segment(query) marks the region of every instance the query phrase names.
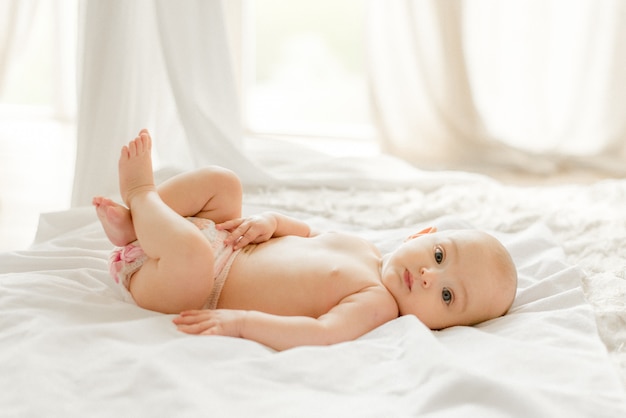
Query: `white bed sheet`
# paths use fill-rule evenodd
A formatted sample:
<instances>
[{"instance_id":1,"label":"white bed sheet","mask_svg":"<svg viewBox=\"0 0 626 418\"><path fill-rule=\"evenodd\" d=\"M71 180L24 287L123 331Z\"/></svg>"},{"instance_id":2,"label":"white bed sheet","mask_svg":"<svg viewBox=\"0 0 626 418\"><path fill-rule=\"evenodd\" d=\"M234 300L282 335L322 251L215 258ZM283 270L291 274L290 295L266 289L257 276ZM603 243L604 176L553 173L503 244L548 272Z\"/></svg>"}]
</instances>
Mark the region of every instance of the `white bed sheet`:
<instances>
[{"instance_id":1,"label":"white bed sheet","mask_svg":"<svg viewBox=\"0 0 626 418\"><path fill-rule=\"evenodd\" d=\"M301 217L320 229L347 229L374 241L384 252L396 246L401 238L423 225L434 224L442 229L470 225L494 232L511 251L520 272L518 296L510 314L472 328L457 327L438 332L427 330L415 317L403 317L386 324L355 341L327 347L302 347L278 353L254 342L222 337L195 337L176 332L171 317L140 309L108 277L106 262L110 247L90 207L42 215L36 242L29 250L0 254L0 403L3 416L322 416L380 417L385 416L579 416L616 417L625 415L624 369L624 255L619 251L626 228L626 216L613 205L626 202L626 185L617 181L585 186L527 189L507 187L483 177L461 173L423 173L392 161L343 160L285 168L280 174L302 185L246 193L246 213L272 208ZM333 170L342 172L342 180L333 182L333 188L315 186L320 178L304 178L313 171L326 173L324 181L327 185Z\"/></svg>"}]
</instances>

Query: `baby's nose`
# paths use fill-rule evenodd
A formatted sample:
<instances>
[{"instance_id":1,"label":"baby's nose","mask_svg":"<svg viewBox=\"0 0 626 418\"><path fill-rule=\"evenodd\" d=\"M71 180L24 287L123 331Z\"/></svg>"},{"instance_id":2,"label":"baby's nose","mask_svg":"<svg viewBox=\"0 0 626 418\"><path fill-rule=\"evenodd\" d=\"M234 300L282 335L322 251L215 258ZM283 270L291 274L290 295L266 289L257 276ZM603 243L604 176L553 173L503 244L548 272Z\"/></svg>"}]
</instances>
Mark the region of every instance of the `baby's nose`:
<instances>
[{"instance_id":1,"label":"baby's nose","mask_svg":"<svg viewBox=\"0 0 626 418\"><path fill-rule=\"evenodd\" d=\"M437 276L435 272L424 267L423 266L420 270L420 279L423 287L426 288L430 287L435 280L436 280L436 276Z\"/></svg>"}]
</instances>

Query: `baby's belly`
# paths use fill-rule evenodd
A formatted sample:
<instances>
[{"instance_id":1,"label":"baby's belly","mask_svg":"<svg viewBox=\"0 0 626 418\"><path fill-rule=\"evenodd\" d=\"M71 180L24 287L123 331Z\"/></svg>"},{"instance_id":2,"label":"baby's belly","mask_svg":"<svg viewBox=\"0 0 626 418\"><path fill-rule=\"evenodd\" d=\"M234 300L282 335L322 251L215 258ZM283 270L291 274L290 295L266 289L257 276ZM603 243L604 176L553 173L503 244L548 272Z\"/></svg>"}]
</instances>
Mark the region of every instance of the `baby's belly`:
<instances>
[{"instance_id":1,"label":"baby's belly","mask_svg":"<svg viewBox=\"0 0 626 418\"><path fill-rule=\"evenodd\" d=\"M345 297L358 291L364 287L371 281L377 279L368 263L351 253L328 246L324 239L293 237L282 237L257 245L249 246L242 250L233 263L218 303L218 308L256 310L281 315L301 315L317 317L327 312Z\"/></svg>"}]
</instances>

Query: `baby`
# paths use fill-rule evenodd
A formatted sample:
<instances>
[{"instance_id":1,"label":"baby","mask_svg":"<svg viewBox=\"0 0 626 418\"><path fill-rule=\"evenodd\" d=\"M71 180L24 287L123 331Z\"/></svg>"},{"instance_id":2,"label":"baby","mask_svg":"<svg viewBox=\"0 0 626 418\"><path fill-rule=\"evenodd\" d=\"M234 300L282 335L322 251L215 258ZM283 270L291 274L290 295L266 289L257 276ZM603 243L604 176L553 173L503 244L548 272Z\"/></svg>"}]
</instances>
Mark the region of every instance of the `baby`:
<instances>
[{"instance_id":1,"label":"baby","mask_svg":"<svg viewBox=\"0 0 626 418\"><path fill-rule=\"evenodd\" d=\"M97 213L110 242L119 247L112 253L111 270L115 278L126 286L139 306L159 312L180 314L172 320L180 331L192 334L221 335L246 338L279 350L302 345L323 345L352 340L401 315L413 314L432 330L458 325L472 325L506 314L516 293L517 273L510 255L498 240L482 231L456 230L441 232L428 228L410 237L392 253L383 256L374 245L359 237L336 232L316 234L306 223L272 211L247 218L241 218L242 189L239 179L230 171L215 166L177 175L155 188L151 157L151 138L145 129L138 136L122 149L119 164L120 192L127 208L103 197L93 198Z\"/></svg>"}]
</instances>

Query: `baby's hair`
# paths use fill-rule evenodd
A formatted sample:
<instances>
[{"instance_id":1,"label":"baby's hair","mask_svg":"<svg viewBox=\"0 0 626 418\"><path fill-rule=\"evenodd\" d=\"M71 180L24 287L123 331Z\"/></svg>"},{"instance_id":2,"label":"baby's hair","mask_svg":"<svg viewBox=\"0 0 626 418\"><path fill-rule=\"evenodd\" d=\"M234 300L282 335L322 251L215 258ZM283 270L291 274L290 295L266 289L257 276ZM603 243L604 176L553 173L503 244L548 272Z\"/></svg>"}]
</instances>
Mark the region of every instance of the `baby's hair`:
<instances>
[{"instance_id":1,"label":"baby's hair","mask_svg":"<svg viewBox=\"0 0 626 418\"><path fill-rule=\"evenodd\" d=\"M518 275L517 269L510 253L500 241L492 235L485 232L480 232L493 241L494 245L492 247L493 261L497 276L497 284L499 289L508 299L506 306L502 313L498 316L504 316L510 309L514 301L517 289Z\"/></svg>"},{"instance_id":2,"label":"baby's hair","mask_svg":"<svg viewBox=\"0 0 626 418\"><path fill-rule=\"evenodd\" d=\"M477 235L483 237L483 243L488 244L488 249L487 256L493 270L495 286L498 295L502 295L502 303L498 303L499 299L492 300L493 306L491 313L487 316L473 318L475 319L466 325L475 325L481 322L503 316L507 314L513 304L516 295L518 275L516 267L512 257L507 249L497 238L490 234L483 231L473 230Z\"/></svg>"}]
</instances>

